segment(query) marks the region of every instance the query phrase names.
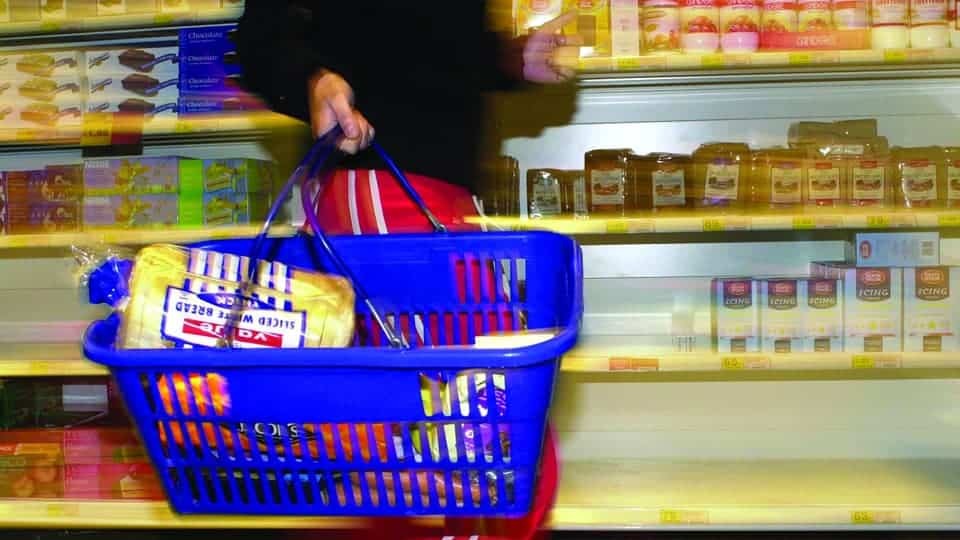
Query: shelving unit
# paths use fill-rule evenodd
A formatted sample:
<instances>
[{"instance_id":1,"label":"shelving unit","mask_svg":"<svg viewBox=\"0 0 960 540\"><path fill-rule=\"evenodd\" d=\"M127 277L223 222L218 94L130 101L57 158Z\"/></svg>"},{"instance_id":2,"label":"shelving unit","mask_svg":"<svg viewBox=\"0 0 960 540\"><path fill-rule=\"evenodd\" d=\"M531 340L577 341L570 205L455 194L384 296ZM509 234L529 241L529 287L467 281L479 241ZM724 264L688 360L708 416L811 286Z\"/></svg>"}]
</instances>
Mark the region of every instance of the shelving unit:
<instances>
[{"instance_id":1,"label":"shelving unit","mask_svg":"<svg viewBox=\"0 0 960 540\"><path fill-rule=\"evenodd\" d=\"M250 225L197 229L150 229L134 230L128 229L62 233L19 235L0 235L0 249L67 248L72 246L99 245L116 245L139 246L157 243L188 243L206 240L251 237L260 232L261 226ZM272 236L289 236L295 233L294 227L278 226L272 229Z\"/></svg>"}]
</instances>

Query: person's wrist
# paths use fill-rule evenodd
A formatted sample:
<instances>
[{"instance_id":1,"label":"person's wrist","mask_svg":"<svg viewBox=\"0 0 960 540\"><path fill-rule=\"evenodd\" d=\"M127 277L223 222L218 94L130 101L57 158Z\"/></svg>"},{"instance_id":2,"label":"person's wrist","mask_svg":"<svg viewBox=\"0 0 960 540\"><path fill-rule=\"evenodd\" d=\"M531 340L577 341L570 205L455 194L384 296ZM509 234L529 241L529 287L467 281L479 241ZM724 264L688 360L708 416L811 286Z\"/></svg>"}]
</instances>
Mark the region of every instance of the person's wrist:
<instances>
[{"instance_id":1,"label":"person's wrist","mask_svg":"<svg viewBox=\"0 0 960 540\"><path fill-rule=\"evenodd\" d=\"M529 41L529 36L521 36L508 40L504 52L501 56L501 70L509 79L522 82L526 80L525 71L526 66L525 57L526 48Z\"/></svg>"}]
</instances>

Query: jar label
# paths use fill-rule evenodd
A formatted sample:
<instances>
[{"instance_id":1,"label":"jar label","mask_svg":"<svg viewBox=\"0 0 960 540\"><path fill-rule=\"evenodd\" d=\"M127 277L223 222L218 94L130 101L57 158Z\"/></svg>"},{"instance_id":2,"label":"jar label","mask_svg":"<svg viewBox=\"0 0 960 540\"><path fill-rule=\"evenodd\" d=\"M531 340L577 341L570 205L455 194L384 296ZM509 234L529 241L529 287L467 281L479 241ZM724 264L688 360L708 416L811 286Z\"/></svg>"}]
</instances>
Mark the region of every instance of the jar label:
<instances>
[{"instance_id":1,"label":"jar label","mask_svg":"<svg viewBox=\"0 0 960 540\"><path fill-rule=\"evenodd\" d=\"M790 164L775 164L771 169L771 202L781 204L795 204L801 202L801 185L802 181L801 172L801 168Z\"/></svg>"},{"instance_id":2,"label":"jar label","mask_svg":"<svg viewBox=\"0 0 960 540\"><path fill-rule=\"evenodd\" d=\"M684 185L685 181L684 170L681 168L673 170L657 170L652 173L653 187L653 207L683 206L686 198Z\"/></svg>"},{"instance_id":3,"label":"jar label","mask_svg":"<svg viewBox=\"0 0 960 540\"><path fill-rule=\"evenodd\" d=\"M718 20L719 16L719 11L716 7L690 6L681 9L681 21L683 31L688 34L698 34L702 33L717 34L719 30Z\"/></svg>"},{"instance_id":4,"label":"jar label","mask_svg":"<svg viewBox=\"0 0 960 540\"><path fill-rule=\"evenodd\" d=\"M907 15L908 11L907 6L907 0L873 0L871 6L872 25L875 27L880 26L891 26L889 25L901 26L906 25L908 20Z\"/></svg>"},{"instance_id":5,"label":"jar label","mask_svg":"<svg viewBox=\"0 0 960 540\"><path fill-rule=\"evenodd\" d=\"M805 2L801 1L798 16L798 30L801 32L825 32L831 30L831 12L829 2L821 1Z\"/></svg>"},{"instance_id":6,"label":"jar label","mask_svg":"<svg viewBox=\"0 0 960 540\"><path fill-rule=\"evenodd\" d=\"M937 192L936 165L923 162L913 162L902 165L902 187L904 194L907 199L912 201L925 200L935 200L937 197Z\"/></svg>"},{"instance_id":7,"label":"jar label","mask_svg":"<svg viewBox=\"0 0 960 540\"><path fill-rule=\"evenodd\" d=\"M761 28L764 33L779 33L796 32L797 28L797 15L794 4L779 3L773 4L765 4L761 17Z\"/></svg>"},{"instance_id":8,"label":"jar label","mask_svg":"<svg viewBox=\"0 0 960 540\"><path fill-rule=\"evenodd\" d=\"M960 163L955 162L947 167L948 197L949 200L960 200Z\"/></svg>"},{"instance_id":9,"label":"jar label","mask_svg":"<svg viewBox=\"0 0 960 540\"><path fill-rule=\"evenodd\" d=\"M533 188L533 199L531 202L531 217L541 217L556 216L561 214L561 197L560 186L554 181L549 181L545 182L535 182Z\"/></svg>"},{"instance_id":10,"label":"jar label","mask_svg":"<svg viewBox=\"0 0 960 540\"><path fill-rule=\"evenodd\" d=\"M946 0L910 0L910 23L912 27L930 25L946 25L947 21L947 4Z\"/></svg>"},{"instance_id":11,"label":"jar label","mask_svg":"<svg viewBox=\"0 0 960 540\"><path fill-rule=\"evenodd\" d=\"M720 17L722 32L726 34L735 33L755 33L759 31L759 25L760 11L756 4L752 3L732 3L728 2L725 7L720 8Z\"/></svg>"},{"instance_id":12,"label":"jar label","mask_svg":"<svg viewBox=\"0 0 960 540\"><path fill-rule=\"evenodd\" d=\"M707 175L705 189L705 197L711 199L737 200L739 192L739 179L740 167L738 163L716 162L710 163L707 167Z\"/></svg>"},{"instance_id":13,"label":"jar label","mask_svg":"<svg viewBox=\"0 0 960 540\"><path fill-rule=\"evenodd\" d=\"M864 0L841 0L834 2L833 15L833 20L835 28L839 30L864 29L869 27L866 4Z\"/></svg>"},{"instance_id":14,"label":"jar label","mask_svg":"<svg viewBox=\"0 0 960 540\"><path fill-rule=\"evenodd\" d=\"M645 51L663 51L680 49L680 10L675 7L645 7L643 11L643 39Z\"/></svg>"},{"instance_id":15,"label":"jar label","mask_svg":"<svg viewBox=\"0 0 960 540\"><path fill-rule=\"evenodd\" d=\"M853 200L880 200L884 198L884 187L885 181L884 168L877 163L873 162L860 162L852 169L853 185Z\"/></svg>"},{"instance_id":16,"label":"jar label","mask_svg":"<svg viewBox=\"0 0 960 540\"><path fill-rule=\"evenodd\" d=\"M815 166L808 169L808 180L809 196L811 200L840 200L840 174L839 169L828 163L826 167Z\"/></svg>"},{"instance_id":17,"label":"jar label","mask_svg":"<svg viewBox=\"0 0 960 540\"><path fill-rule=\"evenodd\" d=\"M623 206L624 202L624 172L620 169L612 170L595 170L591 172L591 186L592 202L593 206L604 205Z\"/></svg>"},{"instance_id":18,"label":"jar label","mask_svg":"<svg viewBox=\"0 0 960 540\"><path fill-rule=\"evenodd\" d=\"M574 212L575 216L588 216L585 182L584 178L582 176L578 175L573 184L574 208Z\"/></svg>"}]
</instances>

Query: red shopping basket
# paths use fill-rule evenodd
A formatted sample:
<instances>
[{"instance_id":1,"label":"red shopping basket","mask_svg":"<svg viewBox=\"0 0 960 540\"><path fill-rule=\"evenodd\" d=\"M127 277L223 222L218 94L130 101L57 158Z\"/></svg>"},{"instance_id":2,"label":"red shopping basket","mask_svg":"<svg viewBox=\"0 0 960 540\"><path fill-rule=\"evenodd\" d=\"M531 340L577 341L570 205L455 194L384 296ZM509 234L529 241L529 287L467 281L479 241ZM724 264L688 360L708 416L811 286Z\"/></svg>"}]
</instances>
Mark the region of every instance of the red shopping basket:
<instances>
[{"instance_id":1,"label":"red shopping basket","mask_svg":"<svg viewBox=\"0 0 960 540\"><path fill-rule=\"evenodd\" d=\"M582 311L582 277L580 248L569 238L544 232L393 235L327 238L318 230L289 238L226 240L195 245L191 250L212 250L241 257L263 257L290 266L320 269L349 277L357 293L357 330L352 348L338 349L211 349L117 350L117 315L92 324L84 340L86 355L111 369L176 512L262 515L467 516L521 516L530 510L549 406L561 355L575 344ZM478 336L549 328L551 338L519 349L477 347ZM316 145L283 190L282 201L303 171L316 171L333 150L330 136ZM316 221L307 196L304 210ZM403 174L388 160L403 184Z\"/></svg>"}]
</instances>

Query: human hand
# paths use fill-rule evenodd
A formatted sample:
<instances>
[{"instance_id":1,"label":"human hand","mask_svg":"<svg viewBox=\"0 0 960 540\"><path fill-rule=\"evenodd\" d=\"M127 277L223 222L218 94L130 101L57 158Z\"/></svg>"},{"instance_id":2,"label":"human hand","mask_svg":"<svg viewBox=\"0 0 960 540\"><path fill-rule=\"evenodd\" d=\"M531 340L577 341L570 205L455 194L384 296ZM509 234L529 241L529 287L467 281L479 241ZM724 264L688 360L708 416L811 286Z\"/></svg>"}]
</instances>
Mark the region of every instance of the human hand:
<instances>
[{"instance_id":1,"label":"human hand","mask_svg":"<svg viewBox=\"0 0 960 540\"><path fill-rule=\"evenodd\" d=\"M575 75L575 69L570 66L576 64L570 60L577 58L580 39L576 36L566 36L560 33L564 26L576 19L576 12L566 12L559 17L544 24L532 32L529 37L523 52L524 67L523 72L524 79L530 82L541 83L558 83L572 79Z\"/></svg>"},{"instance_id":2,"label":"human hand","mask_svg":"<svg viewBox=\"0 0 960 540\"><path fill-rule=\"evenodd\" d=\"M354 108L354 93L349 83L336 73L326 70L321 70L308 81L308 94L310 109L311 123L315 136L321 136L339 125L344 134L338 145L339 150L353 155L368 147L375 137L375 130L361 113Z\"/></svg>"}]
</instances>

